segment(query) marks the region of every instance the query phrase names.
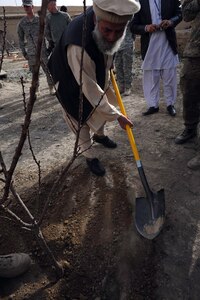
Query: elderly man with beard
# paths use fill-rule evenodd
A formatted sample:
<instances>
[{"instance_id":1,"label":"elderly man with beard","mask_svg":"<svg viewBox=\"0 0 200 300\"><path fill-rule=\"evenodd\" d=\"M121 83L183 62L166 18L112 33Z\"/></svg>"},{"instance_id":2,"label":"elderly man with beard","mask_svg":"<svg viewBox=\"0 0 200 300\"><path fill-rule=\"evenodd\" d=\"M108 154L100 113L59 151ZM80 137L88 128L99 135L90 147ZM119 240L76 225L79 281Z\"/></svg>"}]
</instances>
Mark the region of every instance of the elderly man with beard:
<instances>
[{"instance_id":1,"label":"elderly man with beard","mask_svg":"<svg viewBox=\"0 0 200 300\"><path fill-rule=\"evenodd\" d=\"M99 176L105 175L105 170L97 157L95 150L92 146L91 139L96 142L108 148L114 148L118 145L104 134L104 126L107 121L113 121L117 120L120 126L125 129L126 125L132 126L132 122L115 108L116 98L112 90L109 86L109 71L113 64L113 55L118 50L125 35L127 23L140 8L138 0L124 0L123 2L118 0L93 0L93 7L88 8L85 15L83 14L75 18L68 26L50 58L49 67L51 73L55 84L57 84L57 96L64 109L66 123L76 135L80 121L81 127L78 144L79 150L85 157L91 172ZM80 82L82 82L83 101L81 110L79 109L80 99ZM82 58L82 49L84 49L84 54Z\"/></svg>"}]
</instances>

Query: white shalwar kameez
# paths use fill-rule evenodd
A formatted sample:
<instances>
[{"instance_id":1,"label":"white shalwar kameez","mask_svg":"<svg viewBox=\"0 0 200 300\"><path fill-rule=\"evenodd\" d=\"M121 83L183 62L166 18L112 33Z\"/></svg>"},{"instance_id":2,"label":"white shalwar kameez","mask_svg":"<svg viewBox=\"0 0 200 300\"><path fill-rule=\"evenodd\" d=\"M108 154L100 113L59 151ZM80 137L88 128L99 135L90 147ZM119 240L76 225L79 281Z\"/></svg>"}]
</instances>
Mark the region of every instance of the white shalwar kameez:
<instances>
[{"instance_id":1,"label":"white shalwar kameez","mask_svg":"<svg viewBox=\"0 0 200 300\"><path fill-rule=\"evenodd\" d=\"M160 78L163 82L163 89L165 101L167 106L175 104L177 93L177 79L176 68L179 62L178 55L174 55L174 54L169 44L164 31L157 31L152 33L150 39L148 49L142 64L143 74L143 84L144 96L147 102L148 107L158 107L159 103L160 91ZM160 0L151 0L149 1L152 20L152 24L157 24L157 25L161 23L161 5Z\"/></svg>"}]
</instances>

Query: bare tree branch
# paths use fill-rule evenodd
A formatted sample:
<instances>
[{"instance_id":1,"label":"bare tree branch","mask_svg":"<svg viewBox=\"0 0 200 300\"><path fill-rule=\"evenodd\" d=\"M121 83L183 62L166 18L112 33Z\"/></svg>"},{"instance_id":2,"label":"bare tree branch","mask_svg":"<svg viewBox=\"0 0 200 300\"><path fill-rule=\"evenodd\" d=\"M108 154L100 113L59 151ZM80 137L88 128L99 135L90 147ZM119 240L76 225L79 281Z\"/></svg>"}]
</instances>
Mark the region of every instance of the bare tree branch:
<instances>
[{"instance_id":1,"label":"bare tree branch","mask_svg":"<svg viewBox=\"0 0 200 300\"><path fill-rule=\"evenodd\" d=\"M5 13L5 9L3 6L3 15L4 25L3 36L3 40L1 52L0 65L0 71L1 73L3 61L4 57L4 55L6 44L6 34L7 30L6 32L7 27Z\"/></svg>"},{"instance_id":2,"label":"bare tree branch","mask_svg":"<svg viewBox=\"0 0 200 300\"><path fill-rule=\"evenodd\" d=\"M80 150L79 139L80 131L85 123L82 122L83 106L82 76L86 31L86 0L83 1L84 13L84 20L82 40L81 66L80 67L80 99L79 114L78 129L76 132L76 139L72 157L65 168L62 171L53 185L47 198L42 212L38 221L36 219L24 203L20 196L15 189L12 182L13 176L24 146L25 141L28 138L29 147L33 158L38 167L39 181L39 190L41 183L41 175L40 162L36 158L31 143L29 129L33 109L36 99L35 95L38 84L39 76L39 71L41 59L41 51L44 38L44 28L47 4L47 0L43 0L40 17L40 29L37 47L36 60L36 64L33 72L31 88L30 89L30 97L27 103L25 95L23 77L21 79L25 115L20 136L9 170L6 167L1 152L0 153L0 163L2 168L2 172L6 180L0 179L5 183L3 196L0 200L0 206L6 214L10 216L12 220L16 221L21 225L23 229L33 232L40 244L50 257L59 276L63 276L63 268L56 260L53 254L47 244L40 228L41 225L53 196L55 196L60 182L66 175L76 158L84 152ZM23 209L31 222L29 223L24 221L7 206L5 204L8 198L10 191ZM93 110L88 118L92 115L100 103L106 92L104 92L99 102ZM69 118L71 117L66 113Z\"/></svg>"},{"instance_id":3,"label":"bare tree branch","mask_svg":"<svg viewBox=\"0 0 200 300\"><path fill-rule=\"evenodd\" d=\"M47 5L47 0L43 0L42 3L41 13L40 20L40 27L37 47L36 58L36 63L33 72L32 80L32 84L30 90L30 98L27 105L25 118L22 127L21 135L12 160L10 168L7 173L7 175L5 187L3 196L1 200L0 199L0 204L4 202L7 198L9 194L9 190L13 174L17 165L19 159L21 155L22 150L27 137L28 130L31 122L31 117L34 105L36 99L35 95L39 77L40 61L42 45L44 37L44 28L45 20Z\"/></svg>"}]
</instances>

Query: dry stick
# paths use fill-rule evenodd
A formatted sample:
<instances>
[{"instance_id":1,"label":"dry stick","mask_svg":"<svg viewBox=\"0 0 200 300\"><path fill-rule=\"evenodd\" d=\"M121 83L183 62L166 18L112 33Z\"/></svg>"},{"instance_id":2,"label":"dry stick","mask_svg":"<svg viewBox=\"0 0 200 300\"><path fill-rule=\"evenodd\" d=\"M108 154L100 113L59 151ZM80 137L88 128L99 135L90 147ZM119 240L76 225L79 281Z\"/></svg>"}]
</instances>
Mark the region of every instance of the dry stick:
<instances>
[{"instance_id":1,"label":"dry stick","mask_svg":"<svg viewBox=\"0 0 200 300\"><path fill-rule=\"evenodd\" d=\"M6 183L4 195L1 202L3 202L7 199L10 188L15 197L17 197L18 201L22 201L21 200L18 194L13 191L13 187L11 183L12 177L14 171L23 147L25 141L28 133L28 129L30 124L30 119L33 107L35 100L35 93L37 85L38 80L39 68L39 63L38 63L34 72L33 75L32 85L30 91L30 99L27 106L26 111L26 115L21 136L20 140L13 159L10 169L6 174ZM39 227L43 219L49 203L51 199L52 195L56 188L58 183L63 176L65 176L73 162L80 153L77 153L77 148L78 142L77 142L75 146L74 150L74 154L71 160L51 189L48 200L45 204L45 206L39 222L36 222L33 218L33 224L22 223L27 230L31 225L31 230L33 230L43 247L50 255L53 261L57 271L60 275L63 274L63 268L58 264L49 248L48 247L44 239L41 231ZM7 211L11 216L20 221L20 219L14 213L7 209ZM41 46L39 51L39 48L37 53L36 62L40 61L40 56ZM82 75L80 75L81 88L80 97L82 97ZM81 66L81 73L82 71L82 64ZM81 120L80 122L80 129L81 127ZM83 59L83 53L82 55L82 61ZM78 141L78 134L77 136L77 141ZM80 112L82 110L80 107ZM38 44L39 46L39 41Z\"/></svg>"},{"instance_id":2,"label":"dry stick","mask_svg":"<svg viewBox=\"0 0 200 300\"><path fill-rule=\"evenodd\" d=\"M26 108L26 96L25 92L24 81L23 77L24 76L20 77L20 80L22 88L22 93L23 99L24 111L26 115L27 106Z\"/></svg>"},{"instance_id":3,"label":"dry stick","mask_svg":"<svg viewBox=\"0 0 200 300\"><path fill-rule=\"evenodd\" d=\"M43 39L44 27L44 20L46 13L47 4L47 0L43 0L42 3L41 15L44 17L40 19L40 28L37 48L36 61L36 65L33 72L32 80L32 84L30 90L30 98L26 108L26 113L19 142L16 149L14 156L12 160L11 165L9 170L5 172L6 184L5 182L4 192L3 196L0 202L1 207L9 213L13 217L21 223L27 230L30 224L24 222L17 216L11 211L5 207L3 203L7 200L9 194L9 190L15 191L13 189L12 182L12 177L19 159L23 147L26 139L29 127L31 121L31 117L34 104L36 99L35 94L38 82L39 75L40 61L40 57ZM59 276L63 275L63 269L61 265L59 265L54 256L47 245L46 241L45 241L41 231L37 223L33 218L33 226L34 224L33 230L43 247L49 254L53 260L56 271ZM14 196L19 196L15 192L14 192ZM20 199L20 197L17 197L18 201Z\"/></svg>"},{"instance_id":4,"label":"dry stick","mask_svg":"<svg viewBox=\"0 0 200 300\"><path fill-rule=\"evenodd\" d=\"M53 263L56 270L57 275L60 277L62 277L64 273L63 267L58 263L55 257L48 246L40 228L36 222L35 220L34 224L30 224L25 222L9 209L7 208L3 205L1 205L1 206L6 213L10 215L10 216L21 224L23 229L28 230L34 232L36 238L38 242L41 246L45 252L47 252L51 259Z\"/></svg>"},{"instance_id":5,"label":"dry stick","mask_svg":"<svg viewBox=\"0 0 200 300\"><path fill-rule=\"evenodd\" d=\"M15 190L12 183L11 183L10 187L11 191L16 199L17 199L20 204L28 215L31 220L32 220L33 222L34 218L23 202L20 197ZM24 226L31 227L31 225L22 221L19 217L10 210L4 205L2 204L1 206L4 210L10 214L18 221ZM7 179L7 172L8 174L3 158L1 151L0 152L0 164L2 168L2 171L4 175L5 179ZM5 181L6 183L6 180Z\"/></svg>"},{"instance_id":6,"label":"dry stick","mask_svg":"<svg viewBox=\"0 0 200 300\"><path fill-rule=\"evenodd\" d=\"M82 72L84 49L84 47L82 47L81 57L80 76L80 92L79 97L80 101L79 108L79 112L78 129L76 135L76 139L74 147L73 155L71 159L58 178L54 183L51 189L46 202L40 218L38 222L39 226L41 224L46 212L50 202L51 202L52 195L54 194L59 182L60 182L62 178L66 175L69 169L73 163L76 158L83 152L77 152L80 131L82 127L82 121L83 101L82 82ZM84 22L83 29L82 44L83 46L85 42L86 26L86 6L85 1L83 1L84 13ZM70 116L68 114L68 116L70 120Z\"/></svg>"},{"instance_id":7,"label":"dry stick","mask_svg":"<svg viewBox=\"0 0 200 300\"><path fill-rule=\"evenodd\" d=\"M6 29L7 27L5 13L5 9L3 6L3 16L4 24L3 37L3 41L1 53L0 66L0 71L1 73L3 61L5 49L6 41Z\"/></svg>"},{"instance_id":8,"label":"dry stick","mask_svg":"<svg viewBox=\"0 0 200 300\"><path fill-rule=\"evenodd\" d=\"M40 25L38 42L37 46L36 65L36 69L34 73L33 71L33 83L35 83L35 87L32 83L33 92L35 97L35 93L38 81L39 73L40 62L41 50L43 41L44 31L45 20L47 5L47 0L42 0L42 4L40 18ZM41 223L37 222L36 230L38 230L38 232L36 232L36 237L38 237L42 243L43 246L47 251L51 257L54 263L54 265L56 269L57 274L60 276L62 276L64 271L61 265L59 265L44 239L41 231L39 227ZM28 105L27 107L27 114L28 112Z\"/></svg>"},{"instance_id":9,"label":"dry stick","mask_svg":"<svg viewBox=\"0 0 200 300\"><path fill-rule=\"evenodd\" d=\"M55 257L52 252L48 246L44 237L42 233L42 232L38 226L37 229L38 227L38 231L36 235L37 239L41 246L49 255L54 263L54 266L56 270L56 272L59 277L59 278L63 277L64 273L64 270L61 264L58 263Z\"/></svg>"},{"instance_id":10,"label":"dry stick","mask_svg":"<svg viewBox=\"0 0 200 300\"><path fill-rule=\"evenodd\" d=\"M1 206L6 213L10 215L10 216L21 224L23 229L28 230L34 232L36 238L38 242L41 246L45 252L47 252L53 262L54 266L59 277L62 277L64 273L63 267L58 263L55 257L48 246L40 228L36 222L34 224L30 224L25 222L9 209L7 208L3 205L1 205Z\"/></svg>"},{"instance_id":11,"label":"dry stick","mask_svg":"<svg viewBox=\"0 0 200 300\"><path fill-rule=\"evenodd\" d=\"M70 161L69 161L67 165L61 173L60 175L54 183L48 195L47 201L46 201L42 212L40 218L38 222L39 227L40 226L43 220L46 213L48 207L52 199L52 197L53 193L55 197L55 194L54 194L57 188L58 184L61 180L64 176L65 177L69 169L73 163L77 156L75 158L74 154L73 156Z\"/></svg>"},{"instance_id":12,"label":"dry stick","mask_svg":"<svg viewBox=\"0 0 200 300\"><path fill-rule=\"evenodd\" d=\"M26 113L24 121L24 123L22 126L21 136L13 157L10 168L7 173L7 177L5 186L4 191L3 197L0 202L0 204L6 201L7 198L9 194L10 182L11 184L12 177L19 159L21 155L21 152L27 137L27 134L31 120L31 117L34 104L36 100L35 94L38 83L39 74L40 62L41 50L43 41L44 27L44 20L46 13L47 4L47 0L43 0L42 2L41 15L44 16L40 18L40 25L38 41L37 47L36 58L36 64L34 70L33 69L32 84L30 90L30 98L27 105Z\"/></svg>"},{"instance_id":13,"label":"dry stick","mask_svg":"<svg viewBox=\"0 0 200 300\"><path fill-rule=\"evenodd\" d=\"M11 219L14 219L18 222L25 228L29 229L30 231L30 227L33 225L29 225L31 224L25 222L20 218L12 211L2 204L0 207L7 213L13 218Z\"/></svg>"},{"instance_id":14,"label":"dry stick","mask_svg":"<svg viewBox=\"0 0 200 300\"><path fill-rule=\"evenodd\" d=\"M86 24L86 5L85 0L83 2L83 4L84 16L82 32L82 45L81 56L80 73L80 85L79 102L79 113L78 128L76 136L76 139L74 147L74 157L77 153L78 143L79 141L80 131L82 127L83 111L83 101L82 80L83 62L85 45L86 37L86 29L87 31Z\"/></svg>"},{"instance_id":15,"label":"dry stick","mask_svg":"<svg viewBox=\"0 0 200 300\"><path fill-rule=\"evenodd\" d=\"M33 87L31 87L30 99L27 106L27 112L25 118L23 126L22 124L22 129L20 139L15 151L15 153L12 160L10 168L7 173L7 177L3 196L0 202L0 204L4 203L6 200L9 194L9 190L12 178L14 172L19 159L21 155L22 149L24 145L27 135L28 130L31 120L31 116L33 108L33 106L35 102L35 90L37 90Z\"/></svg>"},{"instance_id":16,"label":"dry stick","mask_svg":"<svg viewBox=\"0 0 200 300\"><path fill-rule=\"evenodd\" d=\"M28 139L29 149L31 152L33 159L36 164L38 168L38 195L37 202L36 207L37 205L37 212L39 209L39 204L41 189L41 170L40 161L38 161L34 153L31 142L30 133L29 128L27 134ZM23 93L22 92L23 96L24 111L26 115L26 108L27 110L26 103L26 98L24 86L24 81L22 76L20 79Z\"/></svg>"},{"instance_id":17,"label":"dry stick","mask_svg":"<svg viewBox=\"0 0 200 300\"><path fill-rule=\"evenodd\" d=\"M30 219L31 219L31 223L24 222L21 218L17 216L14 212L2 204L0 207L9 215L16 221L20 223L23 227L22 228L26 230L33 231L36 237L36 238L43 249L44 250L48 253L53 262L54 266L59 277L63 276L64 272L62 267L56 260L53 254L47 244L40 228L37 222L28 209L16 191L11 182L10 189L13 195L14 196L25 211ZM1 152L0 153L0 164L1 164L4 175L6 177L7 172L6 168Z\"/></svg>"},{"instance_id":18,"label":"dry stick","mask_svg":"<svg viewBox=\"0 0 200 300\"><path fill-rule=\"evenodd\" d=\"M31 144L30 132L28 129L27 135L28 139L29 149L31 152L33 159L35 162L38 168L38 193L37 197L36 210L39 211L39 204L41 192L41 168L40 161L38 161L35 155Z\"/></svg>"},{"instance_id":19,"label":"dry stick","mask_svg":"<svg viewBox=\"0 0 200 300\"><path fill-rule=\"evenodd\" d=\"M28 135L28 140L29 148L31 152L33 159L35 162L38 168L38 181L39 189L40 191L41 183L41 170L40 161L38 161L34 153L31 142L30 133L29 129L28 128L27 137ZM21 82L23 91L23 96L24 110L26 114L26 100L24 90L24 86L23 77L20 78Z\"/></svg>"},{"instance_id":20,"label":"dry stick","mask_svg":"<svg viewBox=\"0 0 200 300\"><path fill-rule=\"evenodd\" d=\"M86 34L87 27L86 24L86 2L87 1L83 0L84 19L83 23L82 38L82 48L81 55L80 74L80 88L79 101L80 99L79 106L79 114L78 127L74 149L74 156L80 155L81 154L88 150L88 149L92 147L92 145L87 149L81 152L77 152L79 139L80 131L82 128L82 127L92 115L95 111L99 105L102 100L103 96L105 95L106 91L104 92L100 98L98 103L97 104L93 109L85 121L82 124L83 108L83 97L82 84L83 86L82 80L83 62L85 48ZM70 115L69 118L70 120Z\"/></svg>"}]
</instances>

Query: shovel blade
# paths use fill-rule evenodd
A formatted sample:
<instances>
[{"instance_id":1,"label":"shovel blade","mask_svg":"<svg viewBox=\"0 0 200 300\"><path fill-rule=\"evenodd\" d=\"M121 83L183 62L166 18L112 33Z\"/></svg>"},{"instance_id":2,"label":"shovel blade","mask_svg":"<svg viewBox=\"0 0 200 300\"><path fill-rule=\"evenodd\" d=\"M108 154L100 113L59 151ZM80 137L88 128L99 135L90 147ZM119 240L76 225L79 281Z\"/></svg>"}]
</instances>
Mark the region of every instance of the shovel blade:
<instances>
[{"instance_id":1,"label":"shovel blade","mask_svg":"<svg viewBox=\"0 0 200 300\"><path fill-rule=\"evenodd\" d=\"M138 231L142 236L148 239L154 239L160 232L163 226L165 218L165 202L164 189L162 189L156 193L152 193L151 199L143 197L139 198L136 198L135 219L135 224Z\"/></svg>"}]
</instances>

